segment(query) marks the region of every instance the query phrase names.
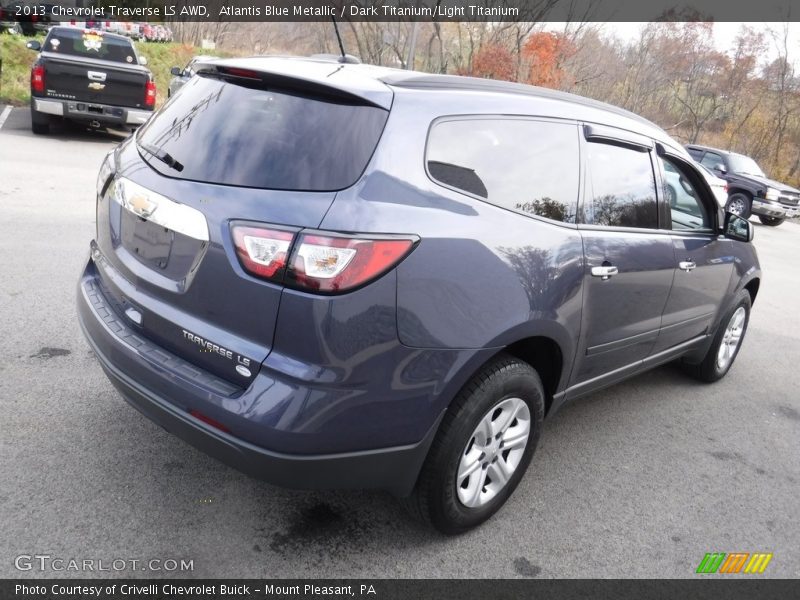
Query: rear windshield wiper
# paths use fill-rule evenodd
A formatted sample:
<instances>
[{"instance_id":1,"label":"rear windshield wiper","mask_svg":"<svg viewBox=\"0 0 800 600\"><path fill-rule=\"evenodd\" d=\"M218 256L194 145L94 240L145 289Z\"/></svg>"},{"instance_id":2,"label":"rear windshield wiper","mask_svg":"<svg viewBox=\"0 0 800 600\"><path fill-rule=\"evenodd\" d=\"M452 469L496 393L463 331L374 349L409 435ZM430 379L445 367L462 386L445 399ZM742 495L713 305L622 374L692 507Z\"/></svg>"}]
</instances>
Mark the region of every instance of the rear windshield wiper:
<instances>
[{"instance_id":1,"label":"rear windshield wiper","mask_svg":"<svg viewBox=\"0 0 800 600\"><path fill-rule=\"evenodd\" d=\"M138 143L140 147L147 152L152 155L157 159L176 171L181 172L184 168L183 164L178 161L167 152L151 144Z\"/></svg>"}]
</instances>

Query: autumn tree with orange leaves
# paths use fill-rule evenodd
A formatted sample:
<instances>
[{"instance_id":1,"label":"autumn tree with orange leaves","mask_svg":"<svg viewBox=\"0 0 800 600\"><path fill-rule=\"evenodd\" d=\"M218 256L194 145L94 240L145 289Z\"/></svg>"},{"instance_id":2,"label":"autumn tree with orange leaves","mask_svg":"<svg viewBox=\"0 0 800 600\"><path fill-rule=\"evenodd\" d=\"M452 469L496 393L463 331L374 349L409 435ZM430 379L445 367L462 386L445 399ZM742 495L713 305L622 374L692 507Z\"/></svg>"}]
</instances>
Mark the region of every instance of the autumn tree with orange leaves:
<instances>
[{"instance_id":1,"label":"autumn tree with orange leaves","mask_svg":"<svg viewBox=\"0 0 800 600\"><path fill-rule=\"evenodd\" d=\"M477 77L511 81L516 80L513 56L509 50L501 45L493 43L486 43L474 54L469 71L461 74Z\"/></svg>"},{"instance_id":2,"label":"autumn tree with orange leaves","mask_svg":"<svg viewBox=\"0 0 800 600\"><path fill-rule=\"evenodd\" d=\"M565 61L575 53L575 49L571 41L562 35L545 31L532 33L526 41L521 50L524 67L522 79L529 84L553 88L558 88L562 85L566 72L564 66Z\"/></svg>"}]
</instances>

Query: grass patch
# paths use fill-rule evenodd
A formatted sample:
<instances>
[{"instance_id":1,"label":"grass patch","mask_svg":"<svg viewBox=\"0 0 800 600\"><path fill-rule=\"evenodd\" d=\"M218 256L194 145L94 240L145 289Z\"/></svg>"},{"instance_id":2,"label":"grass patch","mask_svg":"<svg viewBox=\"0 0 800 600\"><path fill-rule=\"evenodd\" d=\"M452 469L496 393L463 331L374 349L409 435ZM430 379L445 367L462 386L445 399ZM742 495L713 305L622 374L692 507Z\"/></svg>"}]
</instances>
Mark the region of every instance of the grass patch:
<instances>
[{"instance_id":1,"label":"grass patch","mask_svg":"<svg viewBox=\"0 0 800 600\"><path fill-rule=\"evenodd\" d=\"M37 53L26 48L24 43L31 38L3 33L0 36L0 59L2 63L0 74L0 104L10 104L18 106L28 104L30 96L30 68L36 57ZM39 41L43 40L43 36L39 36Z\"/></svg>"},{"instance_id":2,"label":"grass patch","mask_svg":"<svg viewBox=\"0 0 800 600\"><path fill-rule=\"evenodd\" d=\"M2 60L2 71L0 75L0 104L11 104L17 106L26 105L30 98L30 68L38 54L26 48L25 43L31 37L2 33L0 37L0 60ZM168 85L171 78L170 69L174 66L182 67L196 54L212 54L223 57L232 55L225 52L207 52L190 45L177 43L157 43L135 42L138 53L146 57L148 62L147 66L153 73L157 89L157 106L166 101ZM44 37L38 36L39 42L43 41Z\"/></svg>"}]
</instances>

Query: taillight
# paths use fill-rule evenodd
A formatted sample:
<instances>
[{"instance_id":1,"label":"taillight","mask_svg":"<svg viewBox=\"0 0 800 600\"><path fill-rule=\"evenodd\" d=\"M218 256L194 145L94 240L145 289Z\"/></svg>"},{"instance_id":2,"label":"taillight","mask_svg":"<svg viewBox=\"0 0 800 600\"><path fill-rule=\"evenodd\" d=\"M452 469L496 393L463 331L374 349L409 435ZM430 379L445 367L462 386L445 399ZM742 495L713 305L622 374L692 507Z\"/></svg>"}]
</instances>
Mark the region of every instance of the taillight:
<instances>
[{"instance_id":1,"label":"taillight","mask_svg":"<svg viewBox=\"0 0 800 600\"><path fill-rule=\"evenodd\" d=\"M292 253L292 258L287 274L287 281L291 284L313 291L329 293L346 291L360 286L382 275L408 254L414 244L414 239L364 239L356 237L338 237L302 232Z\"/></svg>"},{"instance_id":2,"label":"taillight","mask_svg":"<svg viewBox=\"0 0 800 600\"><path fill-rule=\"evenodd\" d=\"M45 89L45 73L43 65L34 65L31 71L31 87L32 91L40 93L44 93Z\"/></svg>"},{"instance_id":3,"label":"taillight","mask_svg":"<svg viewBox=\"0 0 800 600\"><path fill-rule=\"evenodd\" d=\"M234 226L232 230L237 254L244 269L254 275L277 282L282 282L288 260L288 254L295 235L294 232L246 226Z\"/></svg>"},{"instance_id":4,"label":"taillight","mask_svg":"<svg viewBox=\"0 0 800 600\"><path fill-rule=\"evenodd\" d=\"M362 286L376 279L398 264L413 248L417 240L414 236L393 236L347 235L305 230L295 233L290 231L250 225L233 224L232 230L236 252L242 266L248 273L274 282L317 293L342 293Z\"/></svg>"},{"instance_id":5,"label":"taillight","mask_svg":"<svg viewBox=\"0 0 800 600\"><path fill-rule=\"evenodd\" d=\"M149 80L146 84L145 93L145 106L151 107L155 107L156 95L156 87L155 82Z\"/></svg>"}]
</instances>

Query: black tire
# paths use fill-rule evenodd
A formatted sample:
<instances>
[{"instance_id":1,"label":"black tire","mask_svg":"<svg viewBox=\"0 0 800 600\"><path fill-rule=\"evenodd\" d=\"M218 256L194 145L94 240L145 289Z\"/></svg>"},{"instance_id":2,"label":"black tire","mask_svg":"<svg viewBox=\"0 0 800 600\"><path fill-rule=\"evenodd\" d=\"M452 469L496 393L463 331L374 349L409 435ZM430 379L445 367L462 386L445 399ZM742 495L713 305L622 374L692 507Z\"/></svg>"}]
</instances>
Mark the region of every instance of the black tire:
<instances>
[{"instance_id":1,"label":"black tire","mask_svg":"<svg viewBox=\"0 0 800 600\"><path fill-rule=\"evenodd\" d=\"M736 214L745 219L749 219L751 215L752 205L752 198L746 194L741 192L737 192L730 195L726 207L726 211Z\"/></svg>"},{"instance_id":2,"label":"black tire","mask_svg":"<svg viewBox=\"0 0 800 600\"><path fill-rule=\"evenodd\" d=\"M39 135L44 135L49 133L50 127L50 120L49 116L31 108L31 128L33 133Z\"/></svg>"},{"instance_id":3,"label":"black tire","mask_svg":"<svg viewBox=\"0 0 800 600\"><path fill-rule=\"evenodd\" d=\"M744 341L749 321L751 306L751 297L747 290L740 291L732 308L728 311L720 322L712 343L703 359L699 364L691 365L684 365L686 370L693 376L703 382L712 383L717 381L724 377L733 365ZM744 321L738 344L729 360L724 366L720 366L717 359L719 351L725 337L727 328L732 319L740 307L745 310Z\"/></svg>"},{"instance_id":4,"label":"black tire","mask_svg":"<svg viewBox=\"0 0 800 600\"><path fill-rule=\"evenodd\" d=\"M785 219L781 218L772 217L760 215L758 217L762 224L772 227L776 227L782 224Z\"/></svg>"},{"instance_id":5,"label":"black tire","mask_svg":"<svg viewBox=\"0 0 800 600\"><path fill-rule=\"evenodd\" d=\"M544 391L538 374L530 365L506 354L500 354L481 369L462 389L452 403L444 417L411 496L400 500L411 515L447 534L462 533L484 522L500 509L516 488L526 471L535 450L541 432L545 403ZM479 424L499 403L510 398L519 398L527 405L530 415L530 432L521 459L505 485L481 507L469 508L459 500L456 484L457 470L463 454L474 443L473 434Z\"/></svg>"}]
</instances>

